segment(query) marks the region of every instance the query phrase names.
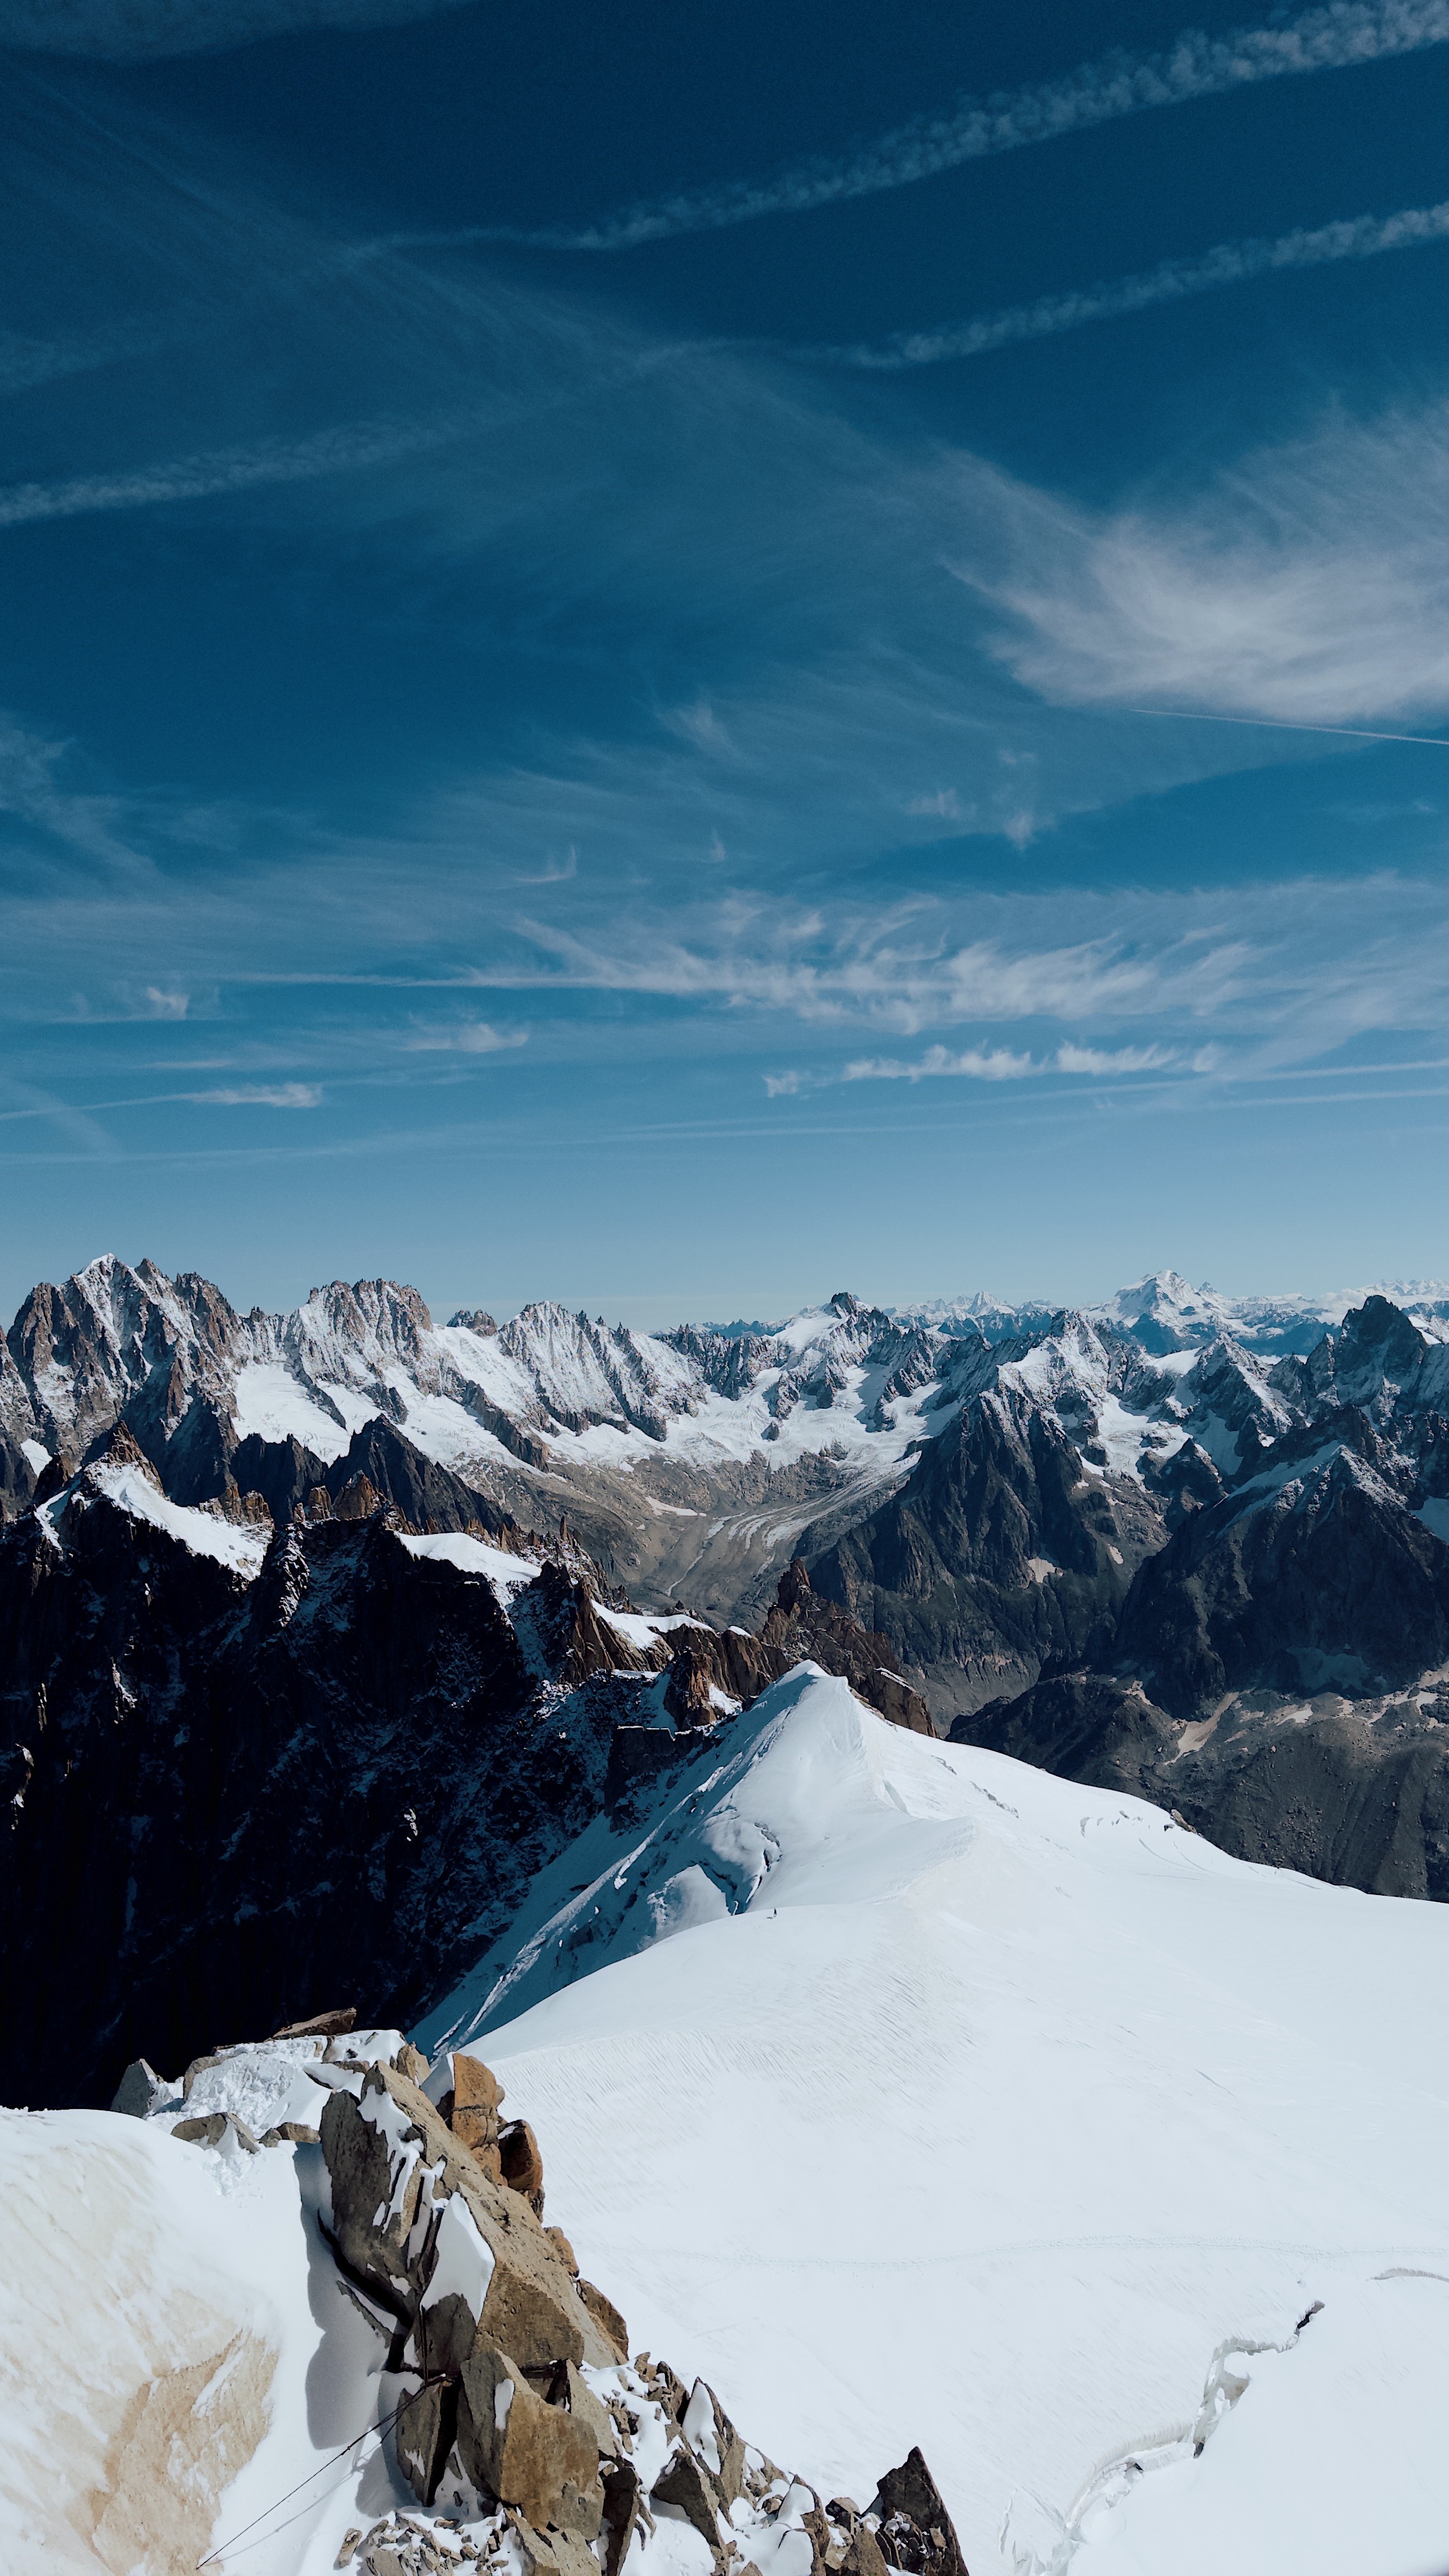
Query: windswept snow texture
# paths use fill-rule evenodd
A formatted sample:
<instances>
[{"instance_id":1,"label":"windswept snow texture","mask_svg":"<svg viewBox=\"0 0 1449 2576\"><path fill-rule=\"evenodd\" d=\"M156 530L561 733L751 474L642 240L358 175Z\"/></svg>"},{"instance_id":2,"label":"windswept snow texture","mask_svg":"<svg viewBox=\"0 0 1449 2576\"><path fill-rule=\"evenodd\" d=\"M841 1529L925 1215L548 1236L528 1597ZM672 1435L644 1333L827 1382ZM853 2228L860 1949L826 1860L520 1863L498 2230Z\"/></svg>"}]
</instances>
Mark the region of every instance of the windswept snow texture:
<instances>
[{"instance_id":1,"label":"windswept snow texture","mask_svg":"<svg viewBox=\"0 0 1449 2576\"><path fill-rule=\"evenodd\" d=\"M0 2562L7 2571L55 2570L57 2576L173 2576L221 2547L215 2576L318 2576L333 2564L341 2532L407 2498L372 2439L337 2457L396 2403L397 2383L383 2378L386 2347L343 2294L316 2219L326 2181L319 2150L221 2153L173 2141L166 2123L88 2112L40 2114L0 2110L0 2205L5 2210L5 2313L0 2338Z\"/></svg>"},{"instance_id":2,"label":"windswept snow texture","mask_svg":"<svg viewBox=\"0 0 1449 2576\"><path fill-rule=\"evenodd\" d=\"M738 2421L762 2424L827 2497L870 2461L922 2444L980 2576L1432 2576L1449 2555L1449 2451L1441 2432L1449 2365L1449 2227L1443 2185L1449 2070L1449 1915L1235 1862L1147 1805L893 1729L806 1665L675 1781L654 1821L620 1833L601 1819L541 1877L513 1935L419 2036L477 2040L548 2147L549 2214L587 2245L641 2344L710 2379Z\"/></svg>"}]
</instances>

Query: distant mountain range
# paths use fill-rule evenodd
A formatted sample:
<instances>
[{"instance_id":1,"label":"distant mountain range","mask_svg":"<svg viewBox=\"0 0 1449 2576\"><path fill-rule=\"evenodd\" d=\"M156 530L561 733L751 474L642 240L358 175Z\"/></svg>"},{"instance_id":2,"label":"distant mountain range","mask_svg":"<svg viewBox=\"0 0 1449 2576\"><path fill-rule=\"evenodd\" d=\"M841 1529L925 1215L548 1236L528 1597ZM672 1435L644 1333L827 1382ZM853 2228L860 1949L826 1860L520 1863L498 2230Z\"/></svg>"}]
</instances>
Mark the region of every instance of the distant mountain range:
<instances>
[{"instance_id":1,"label":"distant mountain range","mask_svg":"<svg viewBox=\"0 0 1449 2576\"><path fill-rule=\"evenodd\" d=\"M414 1289L383 1281L328 1285L289 1315L238 1314L209 1282L107 1259L25 1300L0 1356L0 1792L9 1804L12 1864L0 1911L9 1977L0 2041L33 2067L53 1997L70 1994L66 2064L96 2086L141 2025L177 2050L206 2044L205 2018L259 2026L327 1968L314 1930L367 1958L370 1922L407 1926L406 1951L375 1967L395 2018L422 2013L468 1953L502 1934L522 1883L592 1812L805 1656L842 1675L887 1715L1156 1801L1236 1853L1395 1894L1449 1896L1449 1287L1427 1282L1345 1298L1227 1300L1165 1271L1079 1311L969 1300L889 1314L842 1293L781 1323L638 1333L543 1303L501 1324L473 1309L437 1326ZM72 1999L89 1991L93 2026L78 2045Z\"/></svg>"}]
</instances>

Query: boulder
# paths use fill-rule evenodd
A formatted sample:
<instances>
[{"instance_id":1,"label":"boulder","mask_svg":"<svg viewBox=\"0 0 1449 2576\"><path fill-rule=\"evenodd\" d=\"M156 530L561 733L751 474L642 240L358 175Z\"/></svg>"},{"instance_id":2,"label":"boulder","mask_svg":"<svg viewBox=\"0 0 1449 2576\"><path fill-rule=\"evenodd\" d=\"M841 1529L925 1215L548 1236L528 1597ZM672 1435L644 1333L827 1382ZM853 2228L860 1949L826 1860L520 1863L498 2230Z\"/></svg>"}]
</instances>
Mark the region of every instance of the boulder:
<instances>
[{"instance_id":1,"label":"boulder","mask_svg":"<svg viewBox=\"0 0 1449 2576\"><path fill-rule=\"evenodd\" d=\"M533 2131L526 2121L516 2120L496 2132L503 2182L527 2201L541 2220L543 2205L543 2168L541 2152ZM454 2119L455 2130L459 2114L455 2106Z\"/></svg>"},{"instance_id":2,"label":"boulder","mask_svg":"<svg viewBox=\"0 0 1449 2576\"><path fill-rule=\"evenodd\" d=\"M314 2145L320 2143L320 2132L317 2128L304 2123L288 2120L268 2129L264 2134L260 2144L267 2147L283 2144Z\"/></svg>"},{"instance_id":3,"label":"boulder","mask_svg":"<svg viewBox=\"0 0 1449 2576\"><path fill-rule=\"evenodd\" d=\"M138 2058L125 2069L110 2106L112 2113L141 2118L147 2117L155 2101L171 2090L144 2058Z\"/></svg>"},{"instance_id":4,"label":"boulder","mask_svg":"<svg viewBox=\"0 0 1449 2576\"><path fill-rule=\"evenodd\" d=\"M394 2062L400 2072L420 2086L425 2082L430 2071L429 2062L425 2055L410 2043L404 2042L398 2052Z\"/></svg>"},{"instance_id":5,"label":"boulder","mask_svg":"<svg viewBox=\"0 0 1449 2576\"><path fill-rule=\"evenodd\" d=\"M551 2531L546 2538L515 2512L510 2512L509 2518L520 2555L523 2576L599 2576L598 2561L587 2545L573 2535L562 2531Z\"/></svg>"},{"instance_id":6,"label":"boulder","mask_svg":"<svg viewBox=\"0 0 1449 2576\"><path fill-rule=\"evenodd\" d=\"M179 2142L196 2144L218 2149L227 2142L229 2133L239 2147L247 2153L254 2154L260 2152L260 2143L247 2124L231 2112L218 2111L204 2116L182 2121L174 2125L170 2134Z\"/></svg>"},{"instance_id":7,"label":"boulder","mask_svg":"<svg viewBox=\"0 0 1449 2576\"><path fill-rule=\"evenodd\" d=\"M721 2538L719 2526L720 2500L713 2479L690 2450L684 2447L674 2452L651 2488L650 2506L685 2520L701 2535L714 2553L717 2564L721 2561Z\"/></svg>"},{"instance_id":8,"label":"boulder","mask_svg":"<svg viewBox=\"0 0 1449 2576\"><path fill-rule=\"evenodd\" d=\"M472 2484L515 2506L537 2530L551 2525L587 2543L601 2529L603 2501L598 2448L583 2420L537 2396L514 2361L480 2336L461 2370L457 2436L460 2460Z\"/></svg>"},{"instance_id":9,"label":"boulder","mask_svg":"<svg viewBox=\"0 0 1449 2576\"><path fill-rule=\"evenodd\" d=\"M842 2576L887 2576L887 2564L874 2535L863 2521L858 2523L851 2535L840 2562Z\"/></svg>"},{"instance_id":10,"label":"boulder","mask_svg":"<svg viewBox=\"0 0 1449 2576\"><path fill-rule=\"evenodd\" d=\"M331 2037L349 2032L356 2027L358 2015L356 2006L318 2013L309 2018L281 2028L272 2035L278 2039L314 2036Z\"/></svg>"},{"instance_id":11,"label":"boulder","mask_svg":"<svg viewBox=\"0 0 1449 2576\"><path fill-rule=\"evenodd\" d=\"M883 2476L872 2509L881 2516L877 2544L885 2563L914 2576L968 2576L952 2521L919 2448L914 2446L903 2463Z\"/></svg>"},{"instance_id":12,"label":"boulder","mask_svg":"<svg viewBox=\"0 0 1449 2576\"><path fill-rule=\"evenodd\" d=\"M573 2417L585 2427L601 2458L612 2460L619 2452L619 2434L613 2418L608 2409L595 2394L575 2364L567 2363L562 2366L563 2389L562 2397Z\"/></svg>"},{"instance_id":13,"label":"boulder","mask_svg":"<svg viewBox=\"0 0 1449 2576\"><path fill-rule=\"evenodd\" d=\"M545 2237L551 2242L573 2277L578 2279L579 2267L571 2243L560 2228L551 2225L544 2228Z\"/></svg>"},{"instance_id":14,"label":"boulder","mask_svg":"<svg viewBox=\"0 0 1449 2576\"><path fill-rule=\"evenodd\" d=\"M423 2307L414 2333L418 2360L423 2376L430 2378L439 2374L456 2378L472 2350L478 2335L477 2317L466 2296L454 2290Z\"/></svg>"},{"instance_id":15,"label":"boulder","mask_svg":"<svg viewBox=\"0 0 1449 2576\"><path fill-rule=\"evenodd\" d=\"M397 2423L395 2440L398 2461L420 2501L431 2506L457 2436L460 2410L457 2382L427 2384L404 2405Z\"/></svg>"},{"instance_id":16,"label":"boulder","mask_svg":"<svg viewBox=\"0 0 1449 2576\"><path fill-rule=\"evenodd\" d=\"M448 2118L453 2132L494 2179L508 2179L499 2154L499 2130L498 2111L504 2094L491 2070L483 2062L459 2051L452 2060L453 2086Z\"/></svg>"},{"instance_id":17,"label":"boulder","mask_svg":"<svg viewBox=\"0 0 1449 2576\"><path fill-rule=\"evenodd\" d=\"M603 2488L602 2530L603 2550L603 2576L620 2576L639 2517L641 2488L638 2475L631 2461L621 2458L601 2462L601 2480Z\"/></svg>"},{"instance_id":18,"label":"boulder","mask_svg":"<svg viewBox=\"0 0 1449 2576\"><path fill-rule=\"evenodd\" d=\"M696 2380L680 2420L683 2436L710 2475L722 2506L726 2511L742 2491L745 2465L745 2445L713 2392L701 2378Z\"/></svg>"},{"instance_id":19,"label":"boulder","mask_svg":"<svg viewBox=\"0 0 1449 2576\"><path fill-rule=\"evenodd\" d=\"M609 2363L628 2362L628 2329L620 2313L607 2296L588 2280L579 2277L576 2283L577 2294L591 2321L598 2339L603 2347L602 2358Z\"/></svg>"}]
</instances>

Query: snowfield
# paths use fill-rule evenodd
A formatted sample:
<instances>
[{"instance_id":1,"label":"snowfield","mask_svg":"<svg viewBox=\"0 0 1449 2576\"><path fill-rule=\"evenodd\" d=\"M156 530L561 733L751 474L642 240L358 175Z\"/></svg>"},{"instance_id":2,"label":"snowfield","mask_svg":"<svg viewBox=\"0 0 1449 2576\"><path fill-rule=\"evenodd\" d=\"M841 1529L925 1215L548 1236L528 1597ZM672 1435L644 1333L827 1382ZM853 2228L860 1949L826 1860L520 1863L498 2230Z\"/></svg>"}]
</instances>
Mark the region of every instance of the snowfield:
<instances>
[{"instance_id":1,"label":"snowfield","mask_svg":"<svg viewBox=\"0 0 1449 2576\"><path fill-rule=\"evenodd\" d=\"M1443 2183L1449 2088L1449 1913L1236 1863L1150 1806L890 1727L814 1666L801 1665L663 1787L629 1831L602 1818L535 1881L526 1914L417 2039L477 2045L542 2143L549 2215L627 2316L632 2343L710 2380L743 2432L820 2489L866 2501L878 2474L919 2442L954 2515L972 2576L1435 2576L1449 2566L1449 2226ZM383 2344L343 2293L316 2224L328 2201L320 2148L187 2145L168 2134L183 2116L316 2124L324 2087L361 2083L304 2040L235 2050L154 2099L150 2115L0 2112L6 2296L0 2319L0 2566L170 2576L213 2553L218 2576L323 2576L343 2534L407 2498L370 2434L397 2399ZM626 2576L709 2576L703 2541L663 2521ZM399 2034L358 2033L345 2045L386 2054Z\"/></svg>"},{"instance_id":2,"label":"snowfield","mask_svg":"<svg viewBox=\"0 0 1449 2576\"><path fill-rule=\"evenodd\" d=\"M1449 1919L1440 1907L1373 1898L1230 1860L1150 1806L892 1729L813 1668L802 1666L678 1783L668 1814L628 1835L599 1822L540 1881L516 1958L491 1957L419 2039L477 2041L544 2142L550 2209L625 2310L635 2342L711 2379L737 2420L831 2495L919 2441L941 2485L975 2576L1438 2576L1449 2561L1449 2224L1443 2188L1449 2056Z\"/></svg>"}]
</instances>

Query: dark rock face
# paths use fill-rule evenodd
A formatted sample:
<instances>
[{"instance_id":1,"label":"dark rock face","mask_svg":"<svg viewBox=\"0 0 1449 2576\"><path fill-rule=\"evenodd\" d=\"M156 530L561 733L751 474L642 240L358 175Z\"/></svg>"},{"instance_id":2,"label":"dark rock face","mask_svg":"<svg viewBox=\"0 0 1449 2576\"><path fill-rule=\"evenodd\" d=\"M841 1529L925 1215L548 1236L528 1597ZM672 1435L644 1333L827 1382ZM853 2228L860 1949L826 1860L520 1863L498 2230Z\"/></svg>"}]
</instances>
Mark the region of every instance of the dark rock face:
<instances>
[{"instance_id":1,"label":"dark rock face","mask_svg":"<svg viewBox=\"0 0 1449 2576\"><path fill-rule=\"evenodd\" d=\"M1139 1681L1077 1671L1040 1681L1025 1694L955 1721L951 1740L978 1744L1099 1788L1125 1791L1169 1809L1234 1856L1386 1895L1449 1900L1449 1691L1357 1705L1335 1694L1321 1694L1307 1706L1267 1691L1245 1694L1209 1722L1178 1722L1148 1698Z\"/></svg>"},{"instance_id":2,"label":"dark rock face","mask_svg":"<svg viewBox=\"0 0 1449 2576\"><path fill-rule=\"evenodd\" d=\"M1161 1544L1162 1524L1146 1497L1086 1472L1081 1455L1050 1416L1004 1388L965 1406L957 1420L932 1441L902 1491L809 1565L811 1584L888 1639L901 1665L927 1676L945 1713L981 1704L1014 1682L1030 1682L1046 1664L1110 1658L1118 1610L1143 1549Z\"/></svg>"},{"instance_id":3,"label":"dark rock face","mask_svg":"<svg viewBox=\"0 0 1449 2576\"><path fill-rule=\"evenodd\" d=\"M706 1739L670 1732L661 1703L675 1642L756 1649L691 1622L653 1635L618 1617L579 1557L524 1563L506 1615L488 1578L409 1547L407 1525L355 1468L332 1515L272 1528L255 1496L208 1507L182 1536L137 1442L118 1424L92 1466L0 1537L0 1790L7 1821L0 1889L0 2094L21 2101L107 2100L145 2033L176 2063L201 2054L225 2026L279 2027L328 1992L365 1990L378 2016L413 2022L512 1919L531 1876L617 1792L610 1749L642 1742L646 1767ZM810 1601L802 1570L778 1636L755 1654L743 1700L800 1659L799 1613ZM874 1642L829 1603L819 1623L841 1665L876 1672ZM398 1478L408 1445L387 1427L365 1453ZM926 1723L923 1706L891 1675L903 1723Z\"/></svg>"},{"instance_id":4,"label":"dark rock face","mask_svg":"<svg viewBox=\"0 0 1449 2576\"><path fill-rule=\"evenodd\" d=\"M1177 1751L1177 1733L1170 1718L1150 1701L1140 1684L1091 1672L1075 1672L1041 1680L1015 1700L997 1702L953 1722L950 1741L985 1747L1092 1786L1160 1799L1159 1772Z\"/></svg>"},{"instance_id":5,"label":"dark rock face","mask_svg":"<svg viewBox=\"0 0 1449 2576\"><path fill-rule=\"evenodd\" d=\"M31 1517L0 1539L0 1757L8 1820L0 1921L7 1971L0 2009L0 2090L16 2101L102 2100L148 2030L162 2054L184 2063L227 2026L277 2027L330 1990L366 1987L378 2012L407 2023L510 1915L533 1868L600 1807L611 1728L627 1706L627 1687L608 1678L568 1694L532 1672L488 1582L408 1551L385 1517L283 1529L253 1583L80 1488L60 1515L60 1545Z\"/></svg>"},{"instance_id":6,"label":"dark rock face","mask_svg":"<svg viewBox=\"0 0 1449 2576\"><path fill-rule=\"evenodd\" d=\"M1362 1414L1311 1427L1274 1451L1272 1473L1190 1517L1139 1571L1120 1621L1114 1662L1140 1672L1152 1694L1178 1717L1203 1716L1225 1691L1262 1686L1289 1692L1338 1688L1365 1695L1403 1684L1449 1658L1449 1549L1413 1513L1389 1480L1397 1465Z\"/></svg>"}]
</instances>

